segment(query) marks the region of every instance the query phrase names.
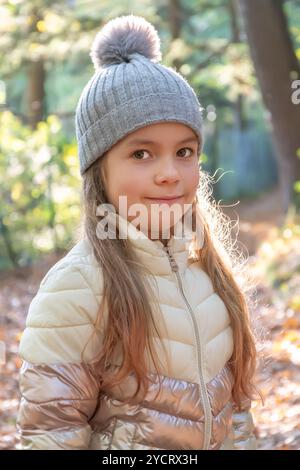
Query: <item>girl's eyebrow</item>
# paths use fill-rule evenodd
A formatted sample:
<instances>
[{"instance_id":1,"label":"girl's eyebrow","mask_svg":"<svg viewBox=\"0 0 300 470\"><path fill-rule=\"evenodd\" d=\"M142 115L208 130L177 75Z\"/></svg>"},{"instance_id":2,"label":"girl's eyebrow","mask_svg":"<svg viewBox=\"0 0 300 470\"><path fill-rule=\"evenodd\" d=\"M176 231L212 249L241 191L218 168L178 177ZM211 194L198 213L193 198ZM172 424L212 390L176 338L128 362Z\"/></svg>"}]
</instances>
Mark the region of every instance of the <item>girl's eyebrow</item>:
<instances>
[{"instance_id":1,"label":"girl's eyebrow","mask_svg":"<svg viewBox=\"0 0 300 470\"><path fill-rule=\"evenodd\" d=\"M143 144L144 145L159 145L157 146L161 145L157 142L145 139L134 139L134 140L127 142L126 146L139 145ZM189 137L177 143L177 145L192 142L198 142L198 139L195 137Z\"/></svg>"}]
</instances>

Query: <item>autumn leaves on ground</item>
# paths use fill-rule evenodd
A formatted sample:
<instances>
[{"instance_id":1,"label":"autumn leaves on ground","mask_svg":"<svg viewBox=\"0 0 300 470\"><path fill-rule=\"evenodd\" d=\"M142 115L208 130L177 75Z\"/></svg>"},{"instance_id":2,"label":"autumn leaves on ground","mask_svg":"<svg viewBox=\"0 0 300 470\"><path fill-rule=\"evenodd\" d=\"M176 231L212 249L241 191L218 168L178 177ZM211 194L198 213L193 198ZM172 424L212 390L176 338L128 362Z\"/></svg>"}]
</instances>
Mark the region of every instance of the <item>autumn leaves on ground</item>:
<instances>
[{"instance_id":1,"label":"autumn leaves on ground","mask_svg":"<svg viewBox=\"0 0 300 470\"><path fill-rule=\"evenodd\" d=\"M234 220L239 218L238 238L247 249L249 256L248 264L251 274L256 280L257 317L261 325L264 336L263 347L264 359L258 375L259 385L265 396L264 407L260 401L253 403L253 415L256 426L255 430L260 449L270 449L287 450L300 448L300 286L300 220L290 212L283 222L277 210L279 206L276 202L278 195L276 190L251 203L242 203L226 210ZM1 423L0 432L0 449L19 449L19 441L15 426L19 400L18 373L21 363L18 353L18 345L21 333L24 328L28 305L36 292L40 281L49 268L64 254L59 256L49 255L32 267L0 275L0 340L6 344L6 363L1 365L0 402Z\"/></svg>"}]
</instances>

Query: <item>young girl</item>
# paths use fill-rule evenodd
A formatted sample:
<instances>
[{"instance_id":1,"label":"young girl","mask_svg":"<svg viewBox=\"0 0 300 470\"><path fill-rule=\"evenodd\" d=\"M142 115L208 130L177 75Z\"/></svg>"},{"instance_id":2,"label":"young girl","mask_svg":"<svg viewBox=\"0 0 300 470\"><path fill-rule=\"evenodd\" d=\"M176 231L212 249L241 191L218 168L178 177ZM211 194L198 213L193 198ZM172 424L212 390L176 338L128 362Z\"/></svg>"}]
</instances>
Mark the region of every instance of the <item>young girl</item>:
<instances>
[{"instance_id":1,"label":"young girl","mask_svg":"<svg viewBox=\"0 0 300 470\"><path fill-rule=\"evenodd\" d=\"M160 40L154 27L141 17L130 15L116 18L108 22L96 36L91 53L96 72L83 90L76 111L76 126L81 174L83 178L84 234L72 249L48 271L30 305L25 330L20 341L20 354L23 360L20 376L21 399L17 423L23 449L256 449L256 441L250 408L256 389L254 382L257 352L240 266L235 262L224 217L210 201L208 187L209 177L200 169L198 159L203 147L201 107L194 91L183 77L173 69L160 64Z\"/></svg>"}]
</instances>

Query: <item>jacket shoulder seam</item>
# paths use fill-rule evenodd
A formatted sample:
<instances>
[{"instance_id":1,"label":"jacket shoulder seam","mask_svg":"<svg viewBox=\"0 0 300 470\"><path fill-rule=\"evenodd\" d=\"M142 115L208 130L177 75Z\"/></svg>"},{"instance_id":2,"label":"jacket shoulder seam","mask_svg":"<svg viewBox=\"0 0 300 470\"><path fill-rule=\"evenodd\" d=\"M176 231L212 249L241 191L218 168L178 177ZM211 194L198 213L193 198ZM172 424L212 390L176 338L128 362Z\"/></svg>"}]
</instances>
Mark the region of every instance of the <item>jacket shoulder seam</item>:
<instances>
[{"instance_id":1,"label":"jacket shoulder seam","mask_svg":"<svg viewBox=\"0 0 300 470\"><path fill-rule=\"evenodd\" d=\"M52 276L56 274L60 271L61 275L61 271L70 269L70 270L74 272L78 272L82 279L83 279L85 286L78 288L74 288L75 291L76 290L83 290L88 288L94 295L95 296L99 296L99 294L96 294L84 275L83 275L82 271L79 266L72 263L68 264L66 264L58 267L51 272L48 272L45 276L41 282L40 287L39 293L46 293L51 292L55 293L58 292L62 292L70 290L74 289L63 289L58 290L48 291L43 290L44 287L46 287L48 281ZM86 265L82 264L82 266L89 266L91 265Z\"/></svg>"}]
</instances>

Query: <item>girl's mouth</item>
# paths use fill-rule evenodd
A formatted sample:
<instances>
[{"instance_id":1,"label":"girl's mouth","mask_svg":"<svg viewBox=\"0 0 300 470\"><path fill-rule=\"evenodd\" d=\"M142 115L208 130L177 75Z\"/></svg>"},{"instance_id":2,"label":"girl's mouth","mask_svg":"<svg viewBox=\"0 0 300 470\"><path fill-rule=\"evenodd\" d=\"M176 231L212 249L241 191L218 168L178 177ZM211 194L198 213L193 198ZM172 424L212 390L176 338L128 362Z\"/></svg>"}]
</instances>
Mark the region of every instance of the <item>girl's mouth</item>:
<instances>
[{"instance_id":1,"label":"girl's mouth","mask_svg":"<svg viewBox=\"0 0 300 470\"><path fill-rule=\"evenodd\" d=\"M175 196L160 198L145 198L155 202L153 203L161 204L163 203L172 204L179 201L183 198L183 194L182 196Z\"/></svg>"}]
</instances>

